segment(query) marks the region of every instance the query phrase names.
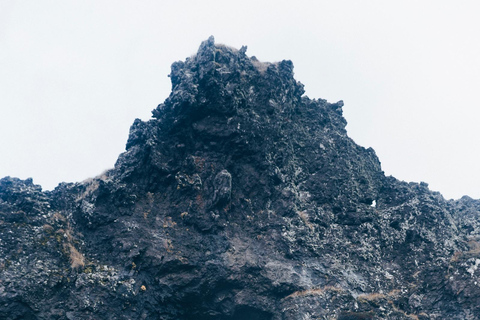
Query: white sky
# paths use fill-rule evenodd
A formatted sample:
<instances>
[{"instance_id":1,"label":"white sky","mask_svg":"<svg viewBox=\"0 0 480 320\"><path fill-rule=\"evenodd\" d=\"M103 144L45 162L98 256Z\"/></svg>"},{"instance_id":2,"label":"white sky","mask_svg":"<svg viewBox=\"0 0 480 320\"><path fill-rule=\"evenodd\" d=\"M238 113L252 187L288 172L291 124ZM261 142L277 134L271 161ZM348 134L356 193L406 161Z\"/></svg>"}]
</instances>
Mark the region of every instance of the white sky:
<instances>
[{"instance_id":1,"label":"white sky","mask_svg":"<svg viewBox=\"0 0 480 320\"><path fill-rule=\"evenodd\" d=\"M124 150L129 128L135 118L148 119L153 108L167 97L171 88L168 76L171 63L196 53L199 43L213 34L218 42L237 47L248 45L248 53L264 61L293 60L297 80L305 84L306 94L311 98L322 98L333 102L343 100L348 133L358 144L376 149L385 173L407 181L424 181L447 198L458 198L465 194L480 199L480 146L476 143L480 133L479 119L480 59L480 1L372 1L366 0L336 1L224 1L98 1L0 0L0 176L31 177L46 189L52 189L61 181L81 181L113 166L118 155Z\"/></svg>"}]
</instances>

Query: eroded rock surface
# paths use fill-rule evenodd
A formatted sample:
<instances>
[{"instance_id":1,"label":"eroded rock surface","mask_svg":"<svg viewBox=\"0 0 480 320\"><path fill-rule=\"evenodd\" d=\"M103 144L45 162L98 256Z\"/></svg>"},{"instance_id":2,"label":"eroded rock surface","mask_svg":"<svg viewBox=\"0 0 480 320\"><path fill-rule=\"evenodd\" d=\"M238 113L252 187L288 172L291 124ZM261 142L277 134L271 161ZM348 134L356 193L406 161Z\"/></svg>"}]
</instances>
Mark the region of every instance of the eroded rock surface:
<instances>
[{"instance_id":1,"label":"eroded rock surface","mask_svg":"<svg viewBox=\"0 0 480 320\"><path fill-rule=\"evenodd\" d=\"M246 55L246 46L238 50L217 43L211 38L202 43L196 55L171 65L172 94L153 111L153 118L146 122L137 119L132 125L125 152L119 156L115 168L95 178L78 183L60 184L53 192L44 192L31 181L7 177L0 180L0 319L344 319L480 319L480 314L480 202L466 197L456 201L446 201L439 193L430 191L425 183L407 183L384 175L374 151L359 146L347 136L342 111L343 102L331 103L306 97L302 85L293 78L293 62L264 63Z\"/></svg>"}]
</instances>

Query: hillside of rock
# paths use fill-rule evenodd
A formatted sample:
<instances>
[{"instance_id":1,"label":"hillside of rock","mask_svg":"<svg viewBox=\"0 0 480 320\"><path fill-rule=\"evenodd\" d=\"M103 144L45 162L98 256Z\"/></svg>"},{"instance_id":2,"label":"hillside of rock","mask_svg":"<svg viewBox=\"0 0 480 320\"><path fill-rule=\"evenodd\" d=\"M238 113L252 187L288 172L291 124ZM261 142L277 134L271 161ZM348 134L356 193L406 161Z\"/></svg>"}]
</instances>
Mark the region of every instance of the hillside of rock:
<instances>
[{"instance_id":1,"label":"hillside of rock","mask_svg":"<svg viewBox=\"0 0 480 320\"><path fill-rule=\"evenodd\" d=\"M437 192L430 191L426 183L407 183L385 175L374 151L357 145L346 133L341 101L334 103L305 96L302 84L295 80L292 61L266 63L246 55L246 47L236 49L215 43L212 37L202 43L196 55L173 64L171 70L172 91L169 97L153 111L150 121L134 120L124 153L120 155L114 168L96 177L77 183L62 183L54 190L45 192L31 181L8 177L0 179L0 319L218 319L278 320L283 319L480 319L480 201L466 197L447 201Z\"/></svg>"}]
</instances>

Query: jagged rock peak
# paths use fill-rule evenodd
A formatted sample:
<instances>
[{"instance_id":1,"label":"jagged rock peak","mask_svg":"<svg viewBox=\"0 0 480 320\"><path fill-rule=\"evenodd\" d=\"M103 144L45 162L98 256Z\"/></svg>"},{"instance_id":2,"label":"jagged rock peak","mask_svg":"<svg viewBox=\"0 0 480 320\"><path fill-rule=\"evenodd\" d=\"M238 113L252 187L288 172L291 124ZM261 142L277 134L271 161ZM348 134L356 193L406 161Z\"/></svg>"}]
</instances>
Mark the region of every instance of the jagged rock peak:
<instances>
[{"instance_id":1,"label":"jagged rock peak","mask_svg":"<svg viewBox=\"0 0 480 320\"><path fill-rule=\"evenodd\" d=\"M153 111L153 119L147 122L137 119L131 127L126 153L122 154L116 164L117 172L123 179L131 177L131 173L141 173L150 177L160 172L167 176L174 173L178 164L179 149L175 151L164 145L179 146L181 152L195 156L209 152L214 152L225 159L221 165L223 167L233 166L235 161L244 158L254 156L261 162L272 161L267 159L276 158L279 150L284 150L281 167L293 157L298 146L293 147L293 138L314 149L317 145L327 146L331 145L323 131L335 132L341 135L342 139L346 137L346 122L342 115L343 101L331 104L323 100L311 100L304 95L303 85L294 79L293 62L286 60L274 63L260 62L254 57L247 57L245 46L239 50L223 45L215 44L212 36L200 45L197 54L184 60L173 63L170 76L172 83L172 91L168 98ZM373 151L368 150L369 166L372 166L374 174L381 172L379 163ZM278 147L283 143L292 146L291 148ZM272 166L271 170L279 172L282 170ZM348 145L352 143L348 138ZM341 137L337 136L330 141Z\"/></svg>"},{"instance_id":2,"label":"jagged rock peak","mask_svg":"<svg viewBox=\"0 0 480 320\"><path fill-rule=\"evenodd\" d=\"M218 112L228 114L234 112L236 108L248 105L248 95L258 94L258 83L268 87L278 87L284 91L278 92L277 100L286 99L300 99L304 92L303 85L294 79L293 66L292 61L286 60L276 63L259 62L255 57L249 58L246 54L246 46L239 50L220 44L215 44L214 38L211 37L200 45L197 54L183 61L179 61L172 64L170 77L172 84L172 93L166 102L153 111L153 116L160 119L163 108L179 109L177 115L187 110L193 106L197 108L210 109L211 112ZM219 98L235 100L227 109L224 102L232 101L218 101Z\"/></svg>"},{"instance_id":3,"label":"jagged rock peak","mask_svg":"<svg viewBox=\"0 0 480 320\"><path fill-rule=\"evenodd\" d=\"M480 319L480 202L466 197L449 203L438 193L430 191L427 184L406 183L384 175L374 151L357 145L346 133L341 101L332 104L320 99L312 100L303 95L303 86L294 79L292 62L264 63L246 55L246 46L238 50L214 43L213 37L202 43L196 55L171 65L172 93L154 112L150 121L134 120L125 152L120 155L114 168L94 178L77 183L62 183L53 192L44 192L30 181L7 177L0 180L0 319L111 319L212 320L407 319Z\"/></svg>"}]
</instances>

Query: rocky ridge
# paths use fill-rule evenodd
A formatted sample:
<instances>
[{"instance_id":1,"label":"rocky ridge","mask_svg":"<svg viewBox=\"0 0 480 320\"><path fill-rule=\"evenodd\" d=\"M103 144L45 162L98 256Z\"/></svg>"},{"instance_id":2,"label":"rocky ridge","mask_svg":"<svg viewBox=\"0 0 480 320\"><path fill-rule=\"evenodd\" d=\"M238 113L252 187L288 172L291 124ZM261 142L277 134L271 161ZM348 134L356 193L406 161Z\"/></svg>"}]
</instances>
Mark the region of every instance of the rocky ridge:
<instances>
[{"instance_id":1,"label":"rocky ridge","mask_svg":"<svg viewBox=\"0 0 480 320\"><path fill-rule=\"evenodd\" d=\"M173 64L171 73L172 91L169 97L152 112L154 118L145 122L138 119L132 125L125 152L120 155L114 168L97 177L78 183L62 183L53 191L45 192L31 181L7 177L0 180L0 319L394 319L480 319L480 223L478 217L480 201L467 198L447 201L437 192L430 191L427 184L406 183L384 175L374 150L361 147L347 136L342 110L343 102L332 103L306 97L302 85L294 79L292 62L265 63L246 55L246 46L239 50L215 43L212 37L200 45L197 55Z\"/></svg>"}]
</instances>

